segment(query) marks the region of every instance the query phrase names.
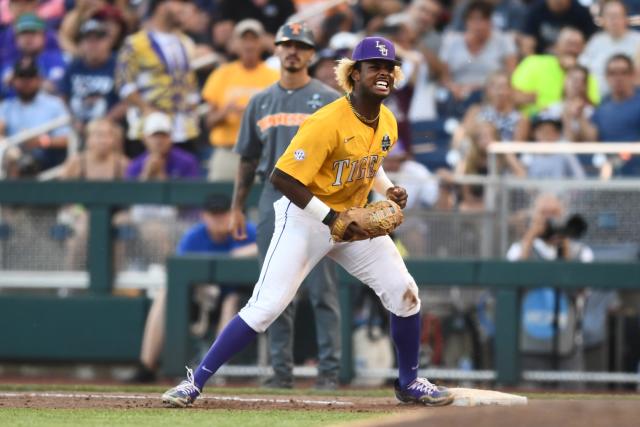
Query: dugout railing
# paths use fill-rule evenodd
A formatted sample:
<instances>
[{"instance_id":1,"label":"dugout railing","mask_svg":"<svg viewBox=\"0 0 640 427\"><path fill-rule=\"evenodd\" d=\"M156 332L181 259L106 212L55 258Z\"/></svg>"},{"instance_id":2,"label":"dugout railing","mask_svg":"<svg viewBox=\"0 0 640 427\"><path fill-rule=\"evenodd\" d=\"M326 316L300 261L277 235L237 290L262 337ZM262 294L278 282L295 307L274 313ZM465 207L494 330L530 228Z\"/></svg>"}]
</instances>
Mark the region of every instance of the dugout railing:
<instances>
[{"instance_id":1,"label":"dugout railing","mask_svg":"<svg viewBox=\"0 0 640 427\"><path fill-rule=\"evenodd\" d=\"M496 301L495 317L494 370L465 374L451 370L430 370L431 377L455 379L470 379L495 381L502 385L516 385L524 378L530 380L554 380L551 373L543 371L530 371L522 372L519 361L520 294L524 289L540 287L540 283L566 290L588 287L602 289L640 289L640 263L632 262L586 264L574 262L509 262L502 260L407 260L407 266L421 288L451 286L470 288L478 287L493 290ZM168 304L166 338L163 361L165 373L169 375L180 375L189 356L188 329L188 313L192 286L199 283L226 283L241 286L252 286L259 273L256 260L217 259L209 257L184 256L171 258L168 262ZM364 286L343 271L340 277L339 295L342 318L341 334L342 340L341 381L348 382L354 377L352 338L352 294L354 286ZM616 382L640 382L640 374L630 373L591 373L580 376L578 372L565 373L560 376L570 382L573 376L585 382L592 379ZM386 371L378 375L386 376Z\"/></svg>"}]
</instances>

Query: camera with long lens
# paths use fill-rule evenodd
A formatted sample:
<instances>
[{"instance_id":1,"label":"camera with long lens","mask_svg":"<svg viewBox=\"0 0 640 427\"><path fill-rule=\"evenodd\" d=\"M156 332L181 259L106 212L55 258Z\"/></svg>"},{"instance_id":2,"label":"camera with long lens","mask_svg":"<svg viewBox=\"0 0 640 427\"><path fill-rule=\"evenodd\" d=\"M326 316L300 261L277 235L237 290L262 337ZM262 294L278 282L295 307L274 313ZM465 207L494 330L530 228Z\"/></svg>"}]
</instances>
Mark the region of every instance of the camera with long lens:
<instances>
[{"instance_id":1,"label":"camera with long lens","mask_svg":"<svg viewBox=\"0 0 640 427\"><path fill-rule=\"evenodd\" d=\"M574 239L579 239L586 233L588 226L586 221L582 215L578 214L573 214L568 218L566 222L560 222L552 220L547 220L545 230L540 236L543 240L547 240L553 237L560 237Z\"/></svg>"}]
</instances>

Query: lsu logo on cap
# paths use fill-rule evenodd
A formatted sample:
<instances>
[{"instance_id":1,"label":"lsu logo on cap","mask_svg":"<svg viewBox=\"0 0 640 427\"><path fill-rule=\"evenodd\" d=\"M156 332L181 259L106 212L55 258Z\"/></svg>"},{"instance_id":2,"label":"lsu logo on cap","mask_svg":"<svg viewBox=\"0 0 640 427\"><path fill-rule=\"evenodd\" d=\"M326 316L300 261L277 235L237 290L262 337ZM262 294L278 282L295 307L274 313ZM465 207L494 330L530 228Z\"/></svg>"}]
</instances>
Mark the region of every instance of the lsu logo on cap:
<instances>
[{"instance_id":1,"label":"lsu logo on cap","mask_svg":"<svg viewBox=\"0 0 640 427\"><path fill-rule=\"evenodd\" d=\"M384 57L388 55L388 49L386 45L378 40L376 40L376 47Z\"/></svg>"}]
</instances>

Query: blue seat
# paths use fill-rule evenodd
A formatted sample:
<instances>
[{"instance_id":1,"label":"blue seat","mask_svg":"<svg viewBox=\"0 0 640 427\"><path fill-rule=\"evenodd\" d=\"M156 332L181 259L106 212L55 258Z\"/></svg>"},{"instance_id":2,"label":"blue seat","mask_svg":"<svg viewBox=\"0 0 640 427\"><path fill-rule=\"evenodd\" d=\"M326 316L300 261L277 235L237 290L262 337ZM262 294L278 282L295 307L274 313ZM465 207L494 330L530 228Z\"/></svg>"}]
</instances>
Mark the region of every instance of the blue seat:
<instances>
[{"instance_id":1,"label":"blue seat","mask_svg":"<svg viewBox=\"0 0 640 427\"><path fill-rule=\"evenodd\" d=\"M413 150L415 154L415 160L423 164L432 171L441 168L449 168L446 158L450 145L451 135L446 131L445 126L446 119L431 120L416 122L411 124L411 142Z\"/></svg>"}]
</instances>

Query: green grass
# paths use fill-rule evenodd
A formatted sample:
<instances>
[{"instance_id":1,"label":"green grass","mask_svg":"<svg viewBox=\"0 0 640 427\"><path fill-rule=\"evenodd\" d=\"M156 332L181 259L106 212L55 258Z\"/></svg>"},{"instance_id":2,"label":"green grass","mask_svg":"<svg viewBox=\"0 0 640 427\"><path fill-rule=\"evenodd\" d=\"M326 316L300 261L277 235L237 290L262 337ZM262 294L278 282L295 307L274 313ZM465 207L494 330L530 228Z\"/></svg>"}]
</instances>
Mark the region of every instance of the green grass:
<instances>
[{"instance_id":1,"label":"green grass","mask_svg":"<svg viewBox=\"0 0 640 427\"><path fill-rule=\"evenodd\" d=\"M79 425L84 426L133 426L137 427L156 426L169 426L173 427L184 426L249 427L303 426L307 427L322 426L358 420L375 416L371 413L355 413L324 411L259 410L199 410L195 409L183 410L151 409L49 409L0 409L0 425L15 426L32 426L63 427Z\"/></svg>"}]
</instances>

